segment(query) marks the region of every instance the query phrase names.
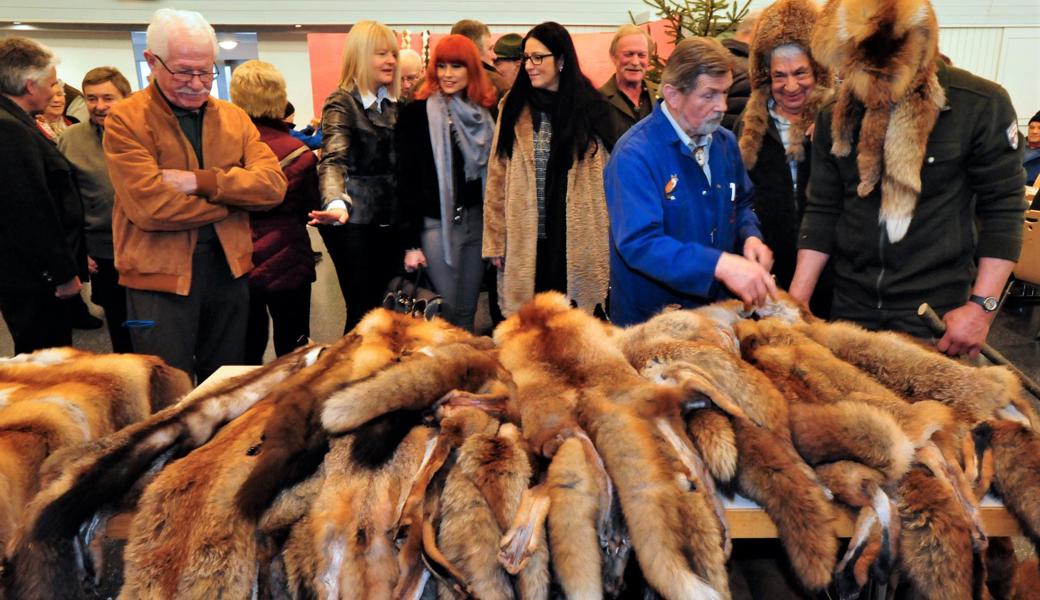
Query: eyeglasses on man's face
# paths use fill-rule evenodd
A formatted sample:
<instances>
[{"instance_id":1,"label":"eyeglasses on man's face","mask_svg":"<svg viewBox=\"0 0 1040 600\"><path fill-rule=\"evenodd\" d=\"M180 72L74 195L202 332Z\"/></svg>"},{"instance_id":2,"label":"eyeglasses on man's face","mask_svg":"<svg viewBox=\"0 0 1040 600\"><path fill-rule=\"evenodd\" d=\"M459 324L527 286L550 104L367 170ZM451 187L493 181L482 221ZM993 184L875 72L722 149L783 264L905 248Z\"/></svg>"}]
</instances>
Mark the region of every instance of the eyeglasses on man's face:
<instances>
[{"instance_id":1,"label":"eyeglasses on man's face","mask_svg":"<svg viewBox=\"0 0 1040 600\"><path fill-rule=\"evenodd\" d=\"M211 84L217 75L216 67L211 71L206 72L190 71L174 71L169 68L160 56L154 55L161 65L173 78L177 83L190 83L196 76L204 84Z\"/></svg>"},{"instance_id":2,"label":"eyeglasses on man's face","mask_svg":"<svg viewBox=\"0 0 1040 600\"><path fill-rule=\"evenodd\" d=\"M529 62L536 66L541 65L546 58L554 56L550 53L544 53L540 54L536 53L537 54L524 54L522 58L523 62Z\"/></svg>"}]
</instances>

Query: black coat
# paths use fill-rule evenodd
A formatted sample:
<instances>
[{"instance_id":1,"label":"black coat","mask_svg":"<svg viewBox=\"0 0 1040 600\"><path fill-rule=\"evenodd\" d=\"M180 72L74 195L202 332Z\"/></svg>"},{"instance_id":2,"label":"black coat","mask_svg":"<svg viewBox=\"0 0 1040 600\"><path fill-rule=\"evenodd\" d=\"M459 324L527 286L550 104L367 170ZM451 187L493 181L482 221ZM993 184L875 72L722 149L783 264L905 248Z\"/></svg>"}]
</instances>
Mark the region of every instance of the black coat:
<instances>
[{"instance_id":1,"label":"black coat","mask_svg":"<svg viewBox=\"0 0 1040 600\"><path fill-rule=\"evenodd\" d=\"M758 216L765 243L774 253L774 265L772 270L779 288L788 289L795 271L799 231L806 204L806 191L811 171L812 142L807 135L804 139L805 159L798 166L796 188L793 181L782 141L774 121L770 118L767 132L763 139L761 148L754 168L747 171L755 186L754 209ZM814 315L823 318L829 316L833 284L829 267L821 276L813 295L810 305ZM742 118L735 129L739 139L743 128Z\"/></svg>"},{"instance_id":2,"label":"black coat","mask_svg":"<svg viewBox=\"0 0 1040 600\"><path fill-rule=\"evenodd\" d=\"M397 102L383 101L382 112L374 106L364 108L358 91L350 92L338 88L327 97L322 114L322 157L318 167L319 185L323 206L347 194L352 202L351 223L378 225L395 224L399 213L396 207L394 133L398 110Z\"/></svg>"},{"instance_id":3,"label":"black coat","mask_svg":"<svg viewBox=\"0 0 1040 600\"><path fill-rule=\"evenodd\" d=\"M55 144L44 137L28 114L8 98L0 94L0 179L4 182L0 197L0 293L36 293L50 291L75 277L86 278L86 252L83 234L83 207L71 165L58 150Z\"/></svg>"},{"instance_id":4,"label":"black coat","mask_svg":"<svg viewBox=\"0 0 1040 600\"><path fill-rule=\"evenodd\" d=\"M938 81L945 91L946 103L928 137L921 173L921 189L907 233L899 243L891 243L879 218L881 185L864 198L857 197L858 172L857 161L860 123L854 123L852 152L843 158L830 154L834 101L824 104L816 120L812 176L798 246L830 254L838 293L852 308L875 307L896 313L912 313L924 301L941 313L966 303L976 274L976 257L987 257L1015 261L1022 244L1024 176L1021 145L1011 146L1006 132L1016 116L1007 92L997 84L939 62Z\"/></svg>"},{"instance_id":5,"label":"black coat","mask_svg":"<svg viewBox=\"0 0 1040 600\"><path fill-rule=\"evenodd\" d=\"M395 141L398 173L397 180L398 205L401 211L400 218L401 242L405 250L422 247L420 240L424 217L441 219L440 206L439 182L430 134L426 99L412 101L401 109L395 130ZM481 181L466 182L464 178L463 157L454 142L452 159L455 195L454 205L482 209L483 186Z\"/></svg>"},{"instance_id":6,"label":"black coat","mask_svg":"<svg viewBox=\"0 0 1040 600\"><path fill-rule=\"evenodd\" d=\"M721 125L734 132L738 120L748 101L751 91L751 86L749 76L749 44L728 38L721 43L735 56L735 67L733 71L733 82L727 98L727 110Z\"/></svg>"}]
</instances>

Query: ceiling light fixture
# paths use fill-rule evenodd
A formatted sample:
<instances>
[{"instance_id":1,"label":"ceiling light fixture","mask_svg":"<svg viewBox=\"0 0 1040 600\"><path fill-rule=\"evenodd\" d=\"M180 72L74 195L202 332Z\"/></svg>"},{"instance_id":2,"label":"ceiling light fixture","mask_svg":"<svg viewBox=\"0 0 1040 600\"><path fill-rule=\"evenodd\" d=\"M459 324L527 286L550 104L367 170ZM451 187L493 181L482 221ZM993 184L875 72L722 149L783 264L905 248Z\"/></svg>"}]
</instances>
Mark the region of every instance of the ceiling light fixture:
<instances>
[{"instance_id":1,"label":"ceiling light fixture","mask_svg":"<svg viewBox=\"0 0 1040 600\"><path fill-rule=\"evenodd\" d=\"M235 49L238 45L238 41L234 39L225 39L218 42L219 47L225 50L231 50Z\"/></svg>"}]
</instances>

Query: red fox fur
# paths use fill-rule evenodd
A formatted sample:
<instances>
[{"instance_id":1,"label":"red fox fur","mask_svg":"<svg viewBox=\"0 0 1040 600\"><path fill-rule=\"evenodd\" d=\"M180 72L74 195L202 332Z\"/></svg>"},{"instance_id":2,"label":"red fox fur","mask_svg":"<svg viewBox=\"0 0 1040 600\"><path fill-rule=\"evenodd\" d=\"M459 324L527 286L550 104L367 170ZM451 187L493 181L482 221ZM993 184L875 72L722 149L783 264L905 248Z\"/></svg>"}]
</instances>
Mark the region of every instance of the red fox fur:
<instances>
[{"instance_id":1,"label":"red fox fur","mask_svg":"<svg viewBox=\"0 0 1040 600\"><path fill-rule=\"evenodd\" d=\"M885 386L912 401L937 400L958 411L958 419L967 420L973 424L996 417L999 409L1011 405L1017 408L1037 427L1036 414L1029 402L1023 399L1021 383L1004 367L971 367L956 361L903 334L891 332L870 332L850 323L829 323L817 322L800 328L809 336L829 349L839 358L864 370Z\"/></svg>"},{"instance_id":2,"label":"red fox fur","mask_svg":"<svg viewBox=\"0 0 1040 600\"><path fill-rule=\"evenodd\" d=\"M92 444L120 429L148 418L155 411L173 404L191 389L187 375L154 357L135 355L98 355L71 349L51 349L0 361L0 478L7 483L0 488L0 545L10 561L6 569L12 593L19 598L57 598L80 593L81 565L91 566L91 558L84 555L91 533L84 536L78 546L73 542L80 525L62 530L61 537L69 546L59 553L41 539L29 545L24 540L39 531L34 523L40 503L51 497L49 490L30 505L39 490L62 478L84 451L80 445L86 442ZM54 525L48 518L40 529ZM55 515L61 520L69 513Z\"/></svg>"}]
</instances>

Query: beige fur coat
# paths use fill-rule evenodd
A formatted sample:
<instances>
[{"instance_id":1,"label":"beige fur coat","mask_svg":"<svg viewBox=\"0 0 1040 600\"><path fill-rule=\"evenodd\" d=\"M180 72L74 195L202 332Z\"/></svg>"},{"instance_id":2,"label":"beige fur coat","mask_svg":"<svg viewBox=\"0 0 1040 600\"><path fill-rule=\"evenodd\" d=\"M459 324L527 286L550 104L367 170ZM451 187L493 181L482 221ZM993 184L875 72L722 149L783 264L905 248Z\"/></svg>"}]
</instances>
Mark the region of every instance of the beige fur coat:
<instances>
[{"instance_id":1,"label":"beige fur coat","mask_svg":"<svg viewBox=\"0 0 1040 600\"><path fill-rule=\"evenodd\" d=\"M534 296L536 262L538 214L533 142L534 136L532 117L529 109L525 108L515 124L515 144L511 159L502 159L493 153L489 162L484 207L483 254L484 258L505 257L504 269L498 273L499 303L504 314L511 315ZM574 162L567 176L567 194L566 257L567 295L581 309L590 312L605 301L609 280L609 227L603 182L603 172L609 155L601 143L589 149L583 160ZM491 148L497 148L499 132L497 128Z\"/></svg>"}]
</instances>

